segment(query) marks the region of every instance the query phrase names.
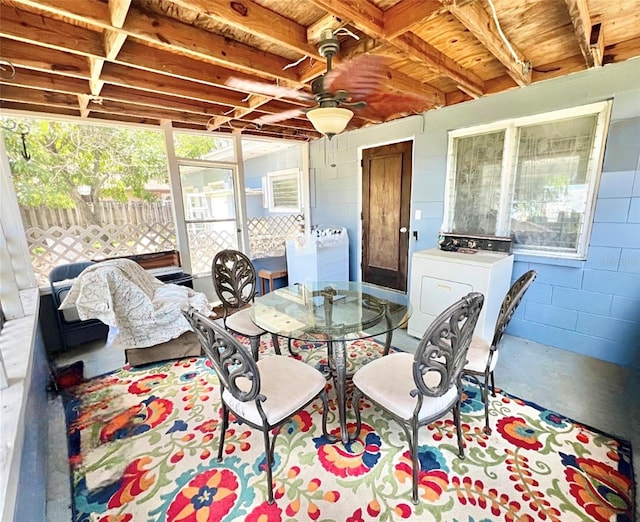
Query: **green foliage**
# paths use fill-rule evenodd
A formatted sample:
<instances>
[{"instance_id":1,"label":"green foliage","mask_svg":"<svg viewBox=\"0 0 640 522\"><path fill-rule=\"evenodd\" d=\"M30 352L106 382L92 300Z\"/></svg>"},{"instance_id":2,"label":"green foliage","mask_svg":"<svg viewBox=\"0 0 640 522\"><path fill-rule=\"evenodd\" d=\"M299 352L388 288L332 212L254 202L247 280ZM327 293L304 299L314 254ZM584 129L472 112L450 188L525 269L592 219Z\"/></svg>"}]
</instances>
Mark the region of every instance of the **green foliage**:
<instances>
[{"instance_id":1,"label":"green foliage","mask_svg":"<svg viewBox=\"0 0 640 522\"><path fill-rule=\"evenodd\" d=\"M108 127L62 122L41 121L26 119L16 121L28 127L27 148L32 160L26 161L22 156L22 144L20 134L4 131L4 135L15 187L19 203L24 206L72 207L86 202L80 193L89 193L93 201L110 198L125 202L131 197L152 200L155 196L145 189L145 184L152 179L168 183L166 155L162 132L116 127Z\"/></svg>"},{"instance_id":2,"label":"green foliage","mask_svg":"<svg viewBox=\"0 0 640 522\"><path fill-rule=\"evenodd\" d=\"M231 144L231 140L222 138L218 138L206 135L198 135L182 133L176 133L174 136L175 153L177 157L193 159L205 159L207 154L214 151L225 147Z\"/></svg>"}]
</instances>

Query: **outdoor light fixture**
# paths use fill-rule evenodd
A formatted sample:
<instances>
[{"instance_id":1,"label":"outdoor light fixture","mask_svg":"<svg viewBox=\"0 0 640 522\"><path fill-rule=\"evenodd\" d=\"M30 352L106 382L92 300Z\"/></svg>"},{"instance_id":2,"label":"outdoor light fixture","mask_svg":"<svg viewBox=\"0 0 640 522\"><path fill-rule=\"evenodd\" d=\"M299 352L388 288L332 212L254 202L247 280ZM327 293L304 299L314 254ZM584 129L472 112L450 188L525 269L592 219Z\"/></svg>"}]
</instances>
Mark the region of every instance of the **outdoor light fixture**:
<instances>
[{"instance_id":1,"label":"outdoor light fixture","mask_svg":"<svg viewBox=\"0 0 640 522\"><path fill-rule=\"evenodd\" d=\"M330 139L334 135L343 131L354 114L350 109L335 107L320 107L308 111L306 115L317 131L325 135Z\"/></svg>"}]
</instances>

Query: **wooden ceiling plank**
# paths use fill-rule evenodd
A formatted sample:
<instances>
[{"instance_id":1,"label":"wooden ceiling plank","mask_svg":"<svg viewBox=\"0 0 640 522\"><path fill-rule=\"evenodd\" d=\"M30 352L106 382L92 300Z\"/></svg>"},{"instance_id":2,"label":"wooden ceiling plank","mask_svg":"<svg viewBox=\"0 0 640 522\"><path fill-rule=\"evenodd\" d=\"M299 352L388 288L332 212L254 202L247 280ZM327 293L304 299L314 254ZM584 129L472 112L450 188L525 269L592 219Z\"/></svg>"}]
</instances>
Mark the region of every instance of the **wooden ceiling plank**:
<instances>
[{"instance_id":1,"label":"wooden ceiling plank","mask_svg":"<svg viewBox=\"0 0 640 522\"><path fill-rule=\"evenodd\" d=\"M92 104L90 107L91 112L103 112L131 116L169 119L173 121L180 121L188 123L193 123L201 125L205 125L209 117L208 116L182 112L169 109L153 108L145 107L141 105L132 104L109 100L102 100L102 103L96 104Z\"/></svg>"},{"instance_id":2,"label":"wooden ceiling plank","mask_svg":"<svg viewBox=\"0 0 640 522\"><path fill-rule=\"evenodd\" d=\"M406 33L394 39L391 43L403 51L410 57L414 59L425 63L425 65L437 73L450 78L457 84L459 89L467 93L476 99L484 94L484 82L477 76L464 68L449 58L437 49L418 37L412 33Z\"/></svg>"},{"instance_id":3,"label":"wooden ceiling plank","mask_svg":"<svg viewBox=\"0 0 640 522\"><path fill-rule=\"evenodd\" d=\"M166 17L140 11L132 10L135 16L129 16L125 22L124 29L129 35L161 46L167 49L179 51L201 60L215 63L263 77L283 79L296 87L302 87L294 72L284 68L289 64L288 60L276 55L255 49L249 46L197 28Z\"/></svg>"},{"instance_id":4,"label":"wooden ceiling plank","mask_svg":"<svg viewBox=\"0 0 640 522\"><path fill-rule=\"evenodd\" d=\"M58 50L51 48L43 47L7 38L0 38L0 46L2 57L17 66L44 72L51 72L80 78L89 79L90 75L89 63L86 57Z\"/></svg>"},{"instance_id":5,"label":"wooden ceiling plank","mask_svg":"<svg viewBox=\"0 0 640 522\"><path fill-rule=\"evenodd\" d=\"M405 52L412 59L422 63L439 74L450 78L457 83L460 89L475 97L481 96L484 91L483 81L479 77L462 67L450 58L426 42L420 39L409 31L396 38L389 39L382 37L385 41ZM380 38L380 35L384 35L384 12L375 5L368 1L346 0L310 0L316 5L341 18L348 18L352 20L354 25L372 38Z\"/></svg>"},{"instance_id":6,"label":"wooden ceiling plank","mask_svg":"<svg viewBox=\"0 0 640 522\"><path fill-rule=\"evenodd\" d=\"M596 65L594 61L594 57L591 51L590 43L591 37L591 29L592 25L587 0L563 0L566 5L580 50L588 67L592 67Z\"/></svg>"},{"instance_id":7,"label":"wooden ceiling plank","mask_svg":"<svg viewBox=\"0 0 640 522\"><path fill-rule=\"evenodd\" d=\"M101 35L91 30L53 19L46 19L42 16L2 5L2 16L0 26L0 35L33 44L35 39L39 44L59 50L70 51L87 56L104 57L104 49ZM71 2L68 4L81 4L84 2Z\"/></svg>"},{"instance_id":8,"label":"wooden ceiling plank","mask_svg":"<svg viewBox=\"0 0 640 522\"><path fill-rule=\"evenodd\" d=\"M37 114L41 114L46 117L49 114L55 114L79 117L79 111L77 108L73 109L69 109L48 104L44 105L29 103L5 101L0 100L0 108L11 110L15 110Z\"/></svg>"},{"instance_id":9,"label":"wooden ceiling plank","mask_svg":"<svg viewBox=\"0 0 640 522\"><path fill-rule=\"evenodd\" d=\"M439 14L443 9L440 0L403 0L390 8L384 12L384 36L388 39L393 39L410 30L417 25L430 18Z\"/></svg>"},{"instance_id":10,"label":"wooden ceiling plank","mask_svg":"<svg viewBox=\"0 0 640 522\"><path fill-rule=\"evenodd\" d=\"M493 17L484 8L481 2L475 2L461 5L455 0L441 0L452 15L477 38L492 55L503 64L507 72L519 86L529 85L531 81L531 65L528 59L510 43L511 51L500 35L500 31Z\"/></svg>"},{"instance_id":11,"label":"wooden ceiling plank","mask_svg":"<svg viewBox=\"0 0 640 522\"><path fill-rule=\"evenodd\" d=\"M162 94L194 99L217 104L239 107L248 107L247 101L243 101L243 95L230 90L225 90L198 83L146 71L139 70L113 63L108 63L104 66L101 78L108 83L125 87L132 87Z\"/></svg>"},{"instance_id":12,"label":"wooden ceiling plank","mask_svg":"<svg viewBox=\"0 0 640 522\"><path fill-rule=\"evenodd\" d=\"M71 94L75 95L82 94L91 95L88 83L86 80L65 76L18 68L17 73L13 79L0 78L0 84L4 84L20 86L27 88Z\"/></svg>"},{"instance_id":13,"label":"wooden ceiling plank","mask_svg":"<svg viewBox=\"0 0 640 522\"><path fill-rule=\"evenodd\" d=\"M129 103L151 107L165 108L209 116L220 115L229 110L226 106L156 93L123 87L118 85L106 84L102 90L100 98L105 99Z\"/></svg>"},{"instance_id":14,"label":"wooden ceiling plank","mask_svg":"<svg viewBox=\"0 0 640 522\"><path fill-rule=\"evenodd\" d=\"M249 46L164 16L151 13L131 7L122 29L113 27L107 5L100 0L65 1L55 0L11 0L13 4L38 9L98 27L102 29L112 29L165 48L191 56L204 61L217 63L234 69L269 78L279 78L295 87L302 87L294 72L283 68L290 62L285 58L253 48ZM99 55L102 51L102 43L99 39L100 51L95 49L87 54ZM59 24L75 30L75 26L60 21ZM86 28L85 31L96 34Z\"/></svg>"},{"instance_id":15,"label":"wooden ceiling plank","mask_svg":"<svg viewBox=\"0 0 640 522\"><path fill-rule=\"evenodd\" d=\"M111 23L113 27L122 28L131 4L131 0L108 0L108 8L109 10Z\"/></svg>"},{"instance_id":16,"label":"wooden ceiling plank","mask_svg":"<svg viewBox=\"0 0 640 522\"><path fill-rule=\"evenodd\" d=\"M78 95L27 88L17 85L3 85L0 91L0 99L7 101L64 107L78 110L79 106L79 99Z\"/></svg>"},{"instance_id":17,"label":"wooden ceiling plank","mask_svg":"<svg viewBox=\"0 0 640 522\"><path fill-rule=\"evenodd\" d=\"M299 24L294 21L266 8L251 0L237 0L230 2L217 2L213 3L209 0L173 0L174 4L199 12L217 21L287 48L291 50L320 60L324 60L314 45L308 44L306 27Z\"/></svg>"}]
</instances>

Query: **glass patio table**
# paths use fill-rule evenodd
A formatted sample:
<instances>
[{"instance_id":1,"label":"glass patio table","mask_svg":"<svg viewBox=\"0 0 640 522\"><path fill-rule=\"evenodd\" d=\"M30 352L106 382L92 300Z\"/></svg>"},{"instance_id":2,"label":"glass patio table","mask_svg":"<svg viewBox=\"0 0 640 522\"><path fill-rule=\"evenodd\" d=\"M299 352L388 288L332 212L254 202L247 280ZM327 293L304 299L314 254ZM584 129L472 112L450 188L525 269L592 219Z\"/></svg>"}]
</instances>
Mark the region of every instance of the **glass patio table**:
<instances>
[{"instance_id":1,"label":"glass patio table","mask_svg":"<svg viewBox=\"0 0 640 522\"><path fill-rule=\"evenodd\" d=\"M348 344L352 341L385 334L384 356L388 354L394 330L407 322L411 312L408 296L397 291L362 282L316 282L294 285L279 289L256 298L254 305L250 309L250 316L256 325L270 333L287 338L310 342L326 341L329 367L336 391L342 443L348 443L349 437L346 422L346 404L347 356Z\"/></svg>"}]
</instances>

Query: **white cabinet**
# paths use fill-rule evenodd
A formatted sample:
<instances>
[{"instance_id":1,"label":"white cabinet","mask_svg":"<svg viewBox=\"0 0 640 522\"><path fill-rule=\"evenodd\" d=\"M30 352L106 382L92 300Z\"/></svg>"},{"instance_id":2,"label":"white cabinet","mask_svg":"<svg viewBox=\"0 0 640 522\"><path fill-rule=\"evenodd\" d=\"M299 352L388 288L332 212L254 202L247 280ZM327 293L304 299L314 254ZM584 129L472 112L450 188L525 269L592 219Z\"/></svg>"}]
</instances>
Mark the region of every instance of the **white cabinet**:
<instances>
[{"instance_id":1,"label":"white cabinet","mask_svg":"<svg viewBox=\"0 0 640 522\"><path fill-rule=\"evenodd\" d=\"M502 301L510 286L513 261L513 255L483 251L469 254L431 249L414 253L412 259L410 290L410 299L413 311L408 324L408 334L420 338L431 323L445 308L470 292L479 292L485 295L484 305L474 334L490 342L493 336L495 325Z\"/></svg>"},{"instance_id":2,"label":"white cabinet","mask_svg":"<svg viewBox=\"0 0 640 522\"><path fill-rule=\"evenodd\" d=\"M311 236L287 240L286 249L288 280L289 285L300 283L323 281L349 281L349 249L348 234L345 227L313 230Z\"/></svg>"}]
</instances>

